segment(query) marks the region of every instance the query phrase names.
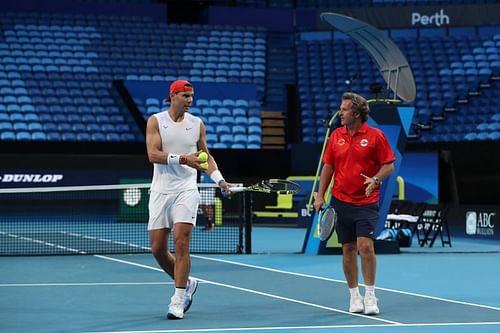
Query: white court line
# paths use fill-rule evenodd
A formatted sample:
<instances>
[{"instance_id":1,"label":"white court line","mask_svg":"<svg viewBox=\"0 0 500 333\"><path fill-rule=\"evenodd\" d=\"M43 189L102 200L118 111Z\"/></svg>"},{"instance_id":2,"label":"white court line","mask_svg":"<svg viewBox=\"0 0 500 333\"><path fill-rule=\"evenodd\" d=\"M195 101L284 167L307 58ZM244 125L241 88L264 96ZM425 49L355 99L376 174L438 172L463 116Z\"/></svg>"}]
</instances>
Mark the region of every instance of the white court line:
<instances>
[{"instance_id":1,"label":"white court line","mask_svg":"<svg viewBox=\"0 0 500 333\"><path fill-rule=\"evenodd\" d=\"M72 248L56 244L30 237L21 236L16 234L4 232L0 232L0 235L4 235L13 238L15 238L30 242L39 244L50 247L56 248L65 251L73 252L86 255L87 252ZM63 231L57 231L57 233L92 240L124 246L127 246L135 248L139 248L145 250L150 250L150 247L145 247L130 243L103 238L99 238L94 236L89 236L71 232Z\"/></svg>"},{"instance_id":2,"label":"white court line","mask_svg":"<svg viewBox=\"0 0 500 333\"><path fill-rule=\"evenodd\" d=\"M500 322L488 322L466 323L433 323L411 324L399 324L395 325L389 324L369 324L363 325L359 324L351 325L333 325L311 326L286 326L264 327L251 327L229 328L219 328L181 329L159 330L145 330L123 331L95 331L81 332L84 333L161 333L204 332L224 332L247 331L292 330L333 329L358 328L371 328L382 327L387 328L416 327L436 327L467 326L500 325Z\"/></svg>"},{"instance_id":3,"label":"white court line","mask_svg":"<svg viewBox=\"0 0 500 333\"><path fill-rule=\"evenodd\" d=\"M260 266L248 264L227 260L196 255L190 255L193 257L206 260L221 262L236 265L279 273L310 278L327 281L343 283L346 284L346 281L342 280L328 278L306 274L287 271L281 270ZM377 286L375 290L379 290L418 297L452 303L476 307L484 308L493 310L500 311L500 307L497 307L480 304L473 303L461 301L438 297L415 293L381 287ZM362 286L364 284L359 284Z\"/></svg>"},{"instance_id":4,"label":"white court line","mask_svg":"<svg viewBox=\"0 0 500 333\"><path fill-rule=\"evenodd\" d=\"M63 246L54 244L49 242L40 240L35 238L20 236L15 234L4 232L0 232L0 234L13 238L17 238L26 241L36 243L47 246L52 247L71 252L75 252L81 254L87 254L86 252L75 249L68 247Z\"/></svg>"},{"instance_id":5,"label":"white court line","mask_svg":"<svg viewBox=\"0 0 500 333\"><path fill-rule=\"evenodd\" d=\"M401 324L394 321L383 319L378 317L366 316L361 314L353 313L337 309L299 300L281 296L268 293L266 293L251 289L239 287L232 285L217 282L203 279L199 279L199 281L219 286L233 289L251 293L273 298L295 303L309 306L343 314L360 317L373 320L391 324ZM157 271L164 271L158 268L132 262L120 259L105 256L101 255L94 255L96 257L107 260L113 261L130 265L144 268Z\"/></svg>"},{"instance_id":6,"label":"white court line","mask_svg":"<svg viewBox=\"0 0 500 333\"><path fill-rule=\"evenodd\" d=\"M63 286L110 286L133 285L173 285L175 282L112 282L108 283L104 282L98 282L94 283L29 283L23 284L19 283L5 284L0 284L0 287L42 287Z\"/></svg>"}]
</instances>

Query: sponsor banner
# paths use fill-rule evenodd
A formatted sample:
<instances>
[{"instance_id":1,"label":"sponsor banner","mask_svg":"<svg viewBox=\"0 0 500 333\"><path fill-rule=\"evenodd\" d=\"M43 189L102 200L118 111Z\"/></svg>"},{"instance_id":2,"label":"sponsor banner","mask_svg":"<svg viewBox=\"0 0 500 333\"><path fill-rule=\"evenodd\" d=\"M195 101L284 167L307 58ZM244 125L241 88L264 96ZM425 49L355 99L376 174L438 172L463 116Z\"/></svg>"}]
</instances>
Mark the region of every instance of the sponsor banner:
<instances>
[{"instance_id":1,"label":"sponsor banner","mask_svg":"<svg viewBox=\"0 0 500 333\"><path fill-rule=\"evenodd\" d=\"M61 174L43 174L21 173L5 173L0 175L0 182L4 184L9 184L16 183L14 184L23 183L57 183L62 181L65 175Z\"/></svg>"},{"instance_id":2,"label":"sponsor banner","mask_svg":"<svg viewBox=\"0 0 500 333\"><path fill-rule=\"evenodd\" d=\"M139 171L121 170L118 168L115 170L73 170L69 169L61 170L52 170L44 168L43 170L39 169L35 170L18 169L7 172L0 173L0 189L5 188L27 188L71 186L102 185L108 185L119 184L122 179L127 178L151 178L149 169L143 172Z\"/></svg>"},{"instance_id":3,"label":"sponsor banner","mask_svg":"<svg viewBox=\"0 0 500 333\"><path fill-rule=\"evenodd\" d=\"M123 178L152 178L152 167L147 161L145 156L120 156L84 155L80 156L48 155L18 156L6 156L0 159L0 188L26 188L72 186L99 185L108 185L119 184Z\"/></svg>"},{"instance_id":4,"label":"sponsor banner","mask_svg":"<svg viewBox=\"0 0 500 333\"><path fill-rule=\"evenodd\" d=\"M422 27L431 28L438 28L462 26L497 25L500 20L500 4L481 4L479 5L426 6L370 7L358 8L354 7L344 8L335 8L318 10L318 16L317 25L320 30L331 30L331 26L321 21L319 17L322 12L332 12L350 16L357 19L379 28L418 28Z\"/></svg>"},{"instance_id":5,"label":"sponsor banner","mask_svg":"<svg viewBox=\"0 0 500 333\"><path fill-rule=\"evenodd\" d=\"M448 222L452 235L467 238L494 239L500 239L500 206L459 206L461 207L451 208L448 215Z\"/></svg>"}]
</instances>

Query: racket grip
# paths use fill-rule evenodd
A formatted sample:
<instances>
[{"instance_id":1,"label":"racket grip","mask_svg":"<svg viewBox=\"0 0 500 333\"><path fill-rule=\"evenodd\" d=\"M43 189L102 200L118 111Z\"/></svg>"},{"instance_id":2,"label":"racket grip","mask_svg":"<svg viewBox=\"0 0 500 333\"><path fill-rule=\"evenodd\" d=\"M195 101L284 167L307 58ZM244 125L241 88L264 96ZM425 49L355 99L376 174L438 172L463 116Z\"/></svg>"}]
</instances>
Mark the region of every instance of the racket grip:
<instances>
[{"instance_id":1,"label":"racket grip","mask_svg":"<svg viewBox=\"0 0 500 333\"><path fill-rule=\"evenodd\" d=\"M236 193L243 192L245 191L245 187L241 186L236 186L238 187L230 187L228 188L230 192Z\"/></svg>"}]
</instances>

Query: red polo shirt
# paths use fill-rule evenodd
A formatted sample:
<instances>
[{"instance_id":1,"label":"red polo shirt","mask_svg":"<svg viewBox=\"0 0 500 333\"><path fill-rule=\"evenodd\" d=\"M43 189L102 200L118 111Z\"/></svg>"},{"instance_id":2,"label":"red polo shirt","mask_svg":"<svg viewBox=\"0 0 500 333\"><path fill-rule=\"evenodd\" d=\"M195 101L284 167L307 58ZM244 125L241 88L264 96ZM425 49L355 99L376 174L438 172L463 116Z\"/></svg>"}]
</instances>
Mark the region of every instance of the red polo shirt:
<instances>
[{"instance_id":1,"label":"red polo shirt","mask_svg":"<svg viewBox=\"0 0 500 333\"><path fill-rule=\"evenodd\" d=\"M334 170L334 182L332 192L335 198L345 202L357 205L365 205L379 202L380 192L380 188L378 185L373 192L366 198L365 191L364 178L360 174L362 173L369 177L375 176L383 164L387 164L396 160L388 141L384 133L380 130L364 123L352 137L345 126L339 128L332 132L324 154L323 163L333 166Z\"/></svg>"}]
</instances>

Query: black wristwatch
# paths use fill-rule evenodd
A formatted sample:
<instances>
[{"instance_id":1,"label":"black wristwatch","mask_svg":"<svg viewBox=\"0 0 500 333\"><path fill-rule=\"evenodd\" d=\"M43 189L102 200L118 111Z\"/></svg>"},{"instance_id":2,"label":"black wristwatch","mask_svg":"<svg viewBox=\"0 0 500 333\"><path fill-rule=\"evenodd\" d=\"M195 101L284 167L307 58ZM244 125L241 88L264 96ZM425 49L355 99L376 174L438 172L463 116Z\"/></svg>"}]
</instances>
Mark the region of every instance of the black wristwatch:
<instances>
[{"instance_id":1,"label":"black wristwatch","mask_svg":"<svg viewBox=\"0 0 500 333\"><path fill-rule=\"evenodd\" d=\"M377 177L375 176L371 178L375 181L376 186L377 185L381 185L382 183L382 181Z\"/></svg>"}]
</instances>

